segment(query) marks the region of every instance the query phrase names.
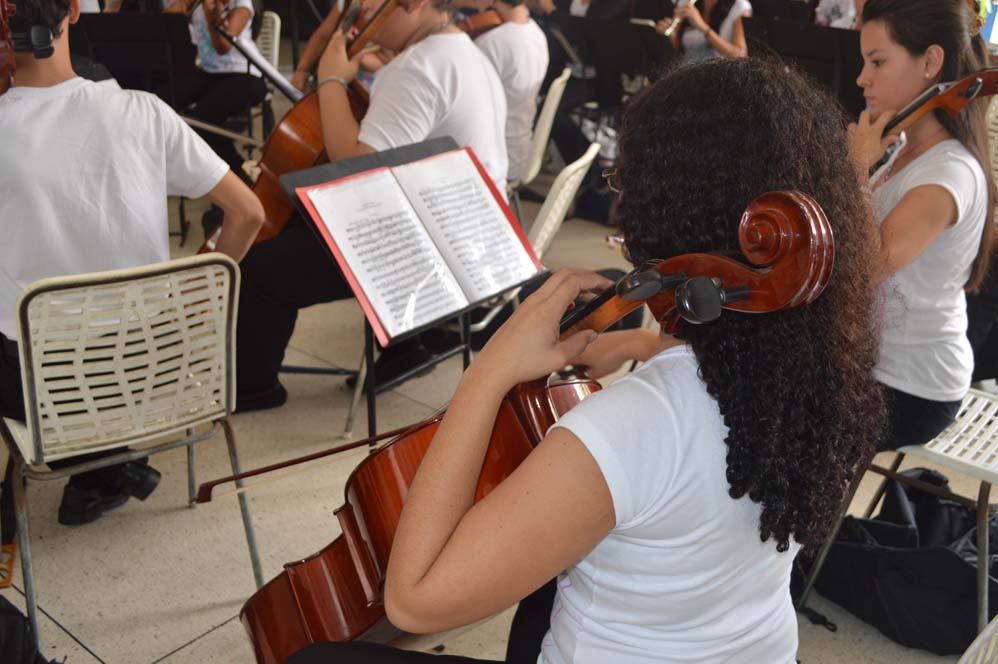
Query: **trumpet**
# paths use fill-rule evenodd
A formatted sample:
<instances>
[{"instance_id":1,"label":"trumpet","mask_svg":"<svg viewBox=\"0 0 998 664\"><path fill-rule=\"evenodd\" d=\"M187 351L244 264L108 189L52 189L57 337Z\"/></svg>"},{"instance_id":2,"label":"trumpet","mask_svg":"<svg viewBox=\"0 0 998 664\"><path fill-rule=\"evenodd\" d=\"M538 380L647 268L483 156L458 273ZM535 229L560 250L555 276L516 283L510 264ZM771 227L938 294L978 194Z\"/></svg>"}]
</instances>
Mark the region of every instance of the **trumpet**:
<instances>
[{"instance_id":1,"label":"trumpet","mask_svg":"<svg viewBox=\"0 0 998 664\"><path fill-rule=\"evenodd\" d=\"M681 19L675 18L673 20L663 33L667 37L671 37L671 36L679 26L682 22ZM689 0L686 6L693 6L696 4L697 0Z\"/></svg>"}]
</instances>

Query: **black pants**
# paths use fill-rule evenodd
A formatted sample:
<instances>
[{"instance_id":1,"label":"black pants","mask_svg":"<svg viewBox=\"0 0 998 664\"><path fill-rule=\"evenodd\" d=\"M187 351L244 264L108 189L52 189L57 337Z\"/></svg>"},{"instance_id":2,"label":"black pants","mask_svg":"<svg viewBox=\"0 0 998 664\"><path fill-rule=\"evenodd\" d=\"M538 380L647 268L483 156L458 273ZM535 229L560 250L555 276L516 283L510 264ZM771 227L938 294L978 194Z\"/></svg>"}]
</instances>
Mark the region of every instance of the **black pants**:
<instances>
[{"instance_id":1,"label":"black pants","mask_svg":"<svg viewBox=\"0 0 998 664\"><path fill-rule=\"evenodd\" d=\"M286 660L285 664L414 664L440 662L454 664L471 664L497 661L455 656L441 656L402 650L376 644L355 642L314 644L299 651ZM556 590L556 583L553 579L520 602L512 623L504 664L535 664L541 649L542 640L550 626L550 617Z\"/></svg>"},{"instance_id":2,"label":"black pants","mask_svg":"<svg viewBox=\"0 0 998 664\"><path fill-rule=\"evenodd\" d=\"M296 323L298 310L315 304L354 297L352 291L333 259L303 220L296 216L278 236L253 246L241 263L241 284L237 328L237 379L239 395L250 395L264 393L276 388L279 369Z\"/></svg>"},{"instance_id":3,"label":"black pants","mask_svg":"<svg viewBox=\"0 0 998 664\"><path fill-rule=\"evenodd\" d=\"M991 269L978 294L967 295L967 307L968 325L967 336L973 350L975 364L973 380L978 381L998 378L998 269Z\"/></svg>"},{"instance_id":4,"label":"black pants","mask_svg":"<svg viewBox=\"0 0 998 664\"><path fill-rule=\"evenodd\" d=\"M194 103L188 114L195 119L220 126L234 116L245 115L251 107L262 102L266 95L266 85L262 78L248 74L240 73L215 74L199 71L174 83L178 110L182 110ZM245 180L241 167L244 159L237 150L232 140L209 132L197 130L209 145L229 166L234 172Z\"/></svg>"},{"instance_id":5,"label":"black pants","mask_svg":"<svg viewBox=\"0 0 998 664\"><path fill-rule=\"evenodd\" d=\"M921 445L931 440L953 422L959 411L961 401L941 402L924 399L889 387L885 389L889 416L890 430L887 438L879 447L879 451L892 450L908 445Z\"/></svg>"}]
</instances>

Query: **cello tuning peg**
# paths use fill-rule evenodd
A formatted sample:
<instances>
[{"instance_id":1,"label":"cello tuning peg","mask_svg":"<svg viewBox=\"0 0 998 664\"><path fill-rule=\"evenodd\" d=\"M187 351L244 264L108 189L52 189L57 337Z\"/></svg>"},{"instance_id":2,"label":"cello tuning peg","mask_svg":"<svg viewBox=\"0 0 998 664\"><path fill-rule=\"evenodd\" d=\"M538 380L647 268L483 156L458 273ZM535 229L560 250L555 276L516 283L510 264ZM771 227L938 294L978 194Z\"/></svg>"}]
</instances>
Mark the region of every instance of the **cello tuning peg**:
<instances>
[{"instance_id":1,"label":"cello tuning peg","mask_svg":"<svg viewBox=\"0 0 998 664\"><path fill-rule=\"evenodd\" d=\"M637 301L647 300L664 290L676 287L686 281L686 276L681 274L671 275L663 275L653 269L644 269L646 270L632 272L617 282L615 289L617 295L626 300ZM646 263L642 268L648 267Z\"/></svg>"},{"instance_id":2,"label":"cello tuning peg","mask_svg":"<svg viewBox=\"0 0 998 664\"><path fill-rule=\"evenodd\" d=\"M748 298L750 292L747 286L736 286L726 289L722 288L720 279L700 276L689 279L677 287L675 296L676 306L680 316L686 321L692 324L701 324L713 321L720 317L723 305Z\"/></svg>"}]
</instances>

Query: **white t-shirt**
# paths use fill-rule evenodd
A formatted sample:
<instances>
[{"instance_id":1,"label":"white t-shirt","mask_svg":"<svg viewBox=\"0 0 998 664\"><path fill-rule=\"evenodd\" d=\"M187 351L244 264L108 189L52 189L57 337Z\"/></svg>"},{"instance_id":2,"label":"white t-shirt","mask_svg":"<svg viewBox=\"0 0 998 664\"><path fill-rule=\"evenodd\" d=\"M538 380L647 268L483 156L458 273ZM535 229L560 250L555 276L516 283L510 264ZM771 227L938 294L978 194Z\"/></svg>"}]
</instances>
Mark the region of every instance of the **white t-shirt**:
<instances>
[{"instance_id":1,"label":"white t-shirt","mask_svg":"<svg viewBox=\"0 0 998 664\"><path fill-rule=\"evenodd\" d=\"M879 381L898 390L929 400L956 401L964 397L969 387L974 365L973 353L966 336L967 320L964 286L971 275L972 264L978 250L986 215L987 191L985 176L977 160L954 138L935 145L877 188L873 193L872 201L876 222L881 223L911 189L925 185L937 185L947 190L956 202L958 213L957 222L948 228L914 260L887 280L881 290L885 313L883 322L880 356L874 372Z\"/></svg>"},{"instance_id":2,"label":"white t-shirt","mask_svg":"<svg viewBox=\"0 0 998 664\"><path fill-rule=\"evenodd\" d=\"M101 11L100 6L98 0L80 0L80 13L100 13Z\"/></svg>"},{"instance_id":3,"label":"white t-shirt","mask_svg":"<svg viewBox=\"0 0 998 664\"><path fill-rule=\"evenodd\" d=\"M224 54L217 53L211 40L211 29L208 24L204 12L203 4L199 4L191 17L191 31L192 39L197 47L202 70L211 73L248 73L259 77L263 74L258 69L250 65L245 56L234 47ZM252 0L230 0L223 10L223 15L227 16L237 8L244 8L250 11L250 17L239 36L243 45L254 53L260 54L252 37L252 20L254 9Z\"/></svg>"},{"instance_id":4,"label":"white t-shirt","mask_svg":"<svg viewBox=\"0 0 998 664\"><path fill-rule=\"evenodd\" d=\"M471 148L504 197L508 164L504 133L506 101L502 85L494 68L468 36L462 33L445 33L430 36L404 50L381 70L372 88L369 108L361 124L358 140L379 151L445 136L452 136L459 146Z\"/></svg>"},{"instance_id":5,"label":"white t-shirt","mask_svg":"<svg viewBox=\"0 0 998 664\"><path fill-rule=\"evenodd\" d=\"M692 61L719 56L717 52L709 43L705 35L697 29L689 28L682 33L682 42L684 50L683 57L685 61ZM717 32L720 37L728 42L732 40L735 22L753 9L749 0L735 0L728 14L722 22L720 28ZM708 16L703 16L706 21Z\"/></svg>"},{"instance_id":6,"label":"white t-shirt","mask_svg":"<svg viewBox=\"0 0 998 664\"><path fill-rule=\"evenodd\" d=\"M478 37L475 42L496 69L504 89L507 102L507 114L505 130L509 164L508 177L511 181L519 180L524 174L530 155L534 120L537 110L537 96L548 67L549 58L547 40L543 32L531 18L525 23L506 22Z\"/></svg>"},{"instance_id":7,"label":"white t-shirt","mask_svg":"<svg viewBox=\"0 0 998 664\"><path fill-rule=\"evenodd\" d=\"M727 432L717 404L698 375L698 360L685 344L660 353L636 371L590 397L563 417L556 426L567 428L583 442L599 466L612 495L616 524L608 536L559 578L550 630L544 638L540 664L647 664L703 662L793 664L797 649L797 623L788 587L796 544L787 553L777 553L775 541L760 542L759 530L760 506L746 498L732 500L726 476Z\"/></svg>"},{"instance_id":8,"label":"white t-shirt","mask_svg":"<svg viewBox=\"0 0 998 664\"><path fill-rule=\"evenodd\" d=\"M74 78L50 87L13 87L0 98L0 192L4 241L0 245L0 332L12 339L16 338L16 300L27 285L42 278L132 267L159 262L169 259L167 195L202 196L217 185L229 168L163 101L153 95Z\"/></svg>"}]
</instances>

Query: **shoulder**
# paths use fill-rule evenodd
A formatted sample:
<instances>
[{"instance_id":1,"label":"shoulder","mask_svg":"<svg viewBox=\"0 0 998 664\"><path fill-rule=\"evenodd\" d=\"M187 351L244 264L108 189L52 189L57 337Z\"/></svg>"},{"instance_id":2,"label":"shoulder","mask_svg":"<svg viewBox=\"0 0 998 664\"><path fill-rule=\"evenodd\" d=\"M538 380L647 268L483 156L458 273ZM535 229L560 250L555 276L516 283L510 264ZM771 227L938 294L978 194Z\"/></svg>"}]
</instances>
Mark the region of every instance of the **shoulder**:
<instances>
[{"instance_id":1,"label":"shoulder","mask_svg":"<svg viewBox=\"0 0 998 664\"><path fill-rule=\"evenodd\" d=\"M986 190L986 176L978 160L958 140L947 140L933 147L916 162L906 180L906 188L935 183L951 183L961 190L978 189Z\"/></svg>"},{"instance_id":2,"label":"shoulder","mask_svg":"<svg viewBox=\"0 0 998 664\"><path fill-rule=\"evenodd\" d=\"M728 15L738 17L752 14L752 6L750 0L735 0L735 1Z\"/></svg>"},{"instance_id":3,"label":"shoulder","mask_svg":"<svg viewBox=\"0 0 998 664\"><path fill-rule=\"evenodd\" d=\"M251 15L255 13L255 9L253 4L253 0L230 0L230 11L240 8L247 9Z\"/></svg>"}]
</instances>

